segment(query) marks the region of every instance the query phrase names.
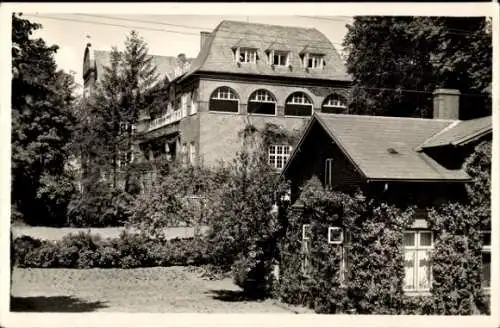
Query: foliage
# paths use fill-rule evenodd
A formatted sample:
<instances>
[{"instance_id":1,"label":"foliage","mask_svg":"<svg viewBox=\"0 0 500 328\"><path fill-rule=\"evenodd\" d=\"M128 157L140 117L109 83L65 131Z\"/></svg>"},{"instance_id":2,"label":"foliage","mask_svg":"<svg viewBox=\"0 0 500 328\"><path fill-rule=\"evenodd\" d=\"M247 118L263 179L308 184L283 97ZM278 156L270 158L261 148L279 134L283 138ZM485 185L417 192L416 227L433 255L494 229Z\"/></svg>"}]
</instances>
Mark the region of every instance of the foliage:
<instances>
[{"instance_id":1,"label":"foliage","mask_svg":"<svg viewBox=\"0 0 500 328\"><path fill-rule=\"evenodd\" d=\"M13 240L12 252L11 256L15 266L24 267L51 268L93 268L97 267L104 268L127 268L161 266L193 265L198 266L208 264L210 259L206 252L207 246L203 240L191 238L162 241L154 240L140 234L123 232L118 238L108 239L101 239L99 235L82 232L78 234L69 234L60 241L42 241L26 236L18 237Z\"/></svg>"},{"instance_id":2,"label":"foliage","mask_svg":"<svg viewBox=\"0 0 500 328\"><path fill-rule=\"evenodd\" d=\"M30 36L42 26L22 18L22 14L13 14L12 19L12 133L12 196L13 212L20 216L29 224L42 225L59 225L64 223L65 210L74 190L73 177L64 170L68 160L68 143L70 142L75 121L72 111L74 104L73 90L75 85L73 76L57 70L54 55L59 47L46 45L44 39L34 39Z\"/></svg>"},{"instance_id":3,"label":"foliage","mask_svg":"<svg viewBox=\"0 0 500 328\"><path fill-rule=\"evenodd\" d=\"M491 110L491 97L486 94L492 80L492 38L491 22L484 17L402 17L364 16L354 18L344 39L344 45L349 54L347 60L347 70L353 76L354 84L350 111L357 114L424 117L432 117L432 93L437 87L458 89L462 92L461 109L462 119L488 115Z\"/></svg>"},{"instance_id":4,"label":"foliage","mask_svg":"<svg viewBox=\"0 0 500 328\"><path fill-rule=\"evenodd\" d=\"M78 194L73 198L68 207L67 225L74 227L108 227L123 226L129 219L133 212L135 199L132 195L117 188L113 189L106 183L101 182L94 185L95 191L88 194Z\"/></svg>"},{"instance_id":5,"label":"foliage","mask_svg":"<svg viewBox=\"0 0 500 328\"><path fill-rule=\"evenodd\" d=\"M449 315L467 315L474 314L478 311L477 306L481 307L481 303L484 296L481 287L481 250L482 244L479 232L480 226L480 219L469 206L451 202L429 212L429 222L435 236L435 245L432 255L432 267L433 281L431 291L434 298L437 313Z\"/></svg>"},{"instance_id":6,"label":"foliage","mask_svg":"<svg viewBox=\"0 0 500 328\"><path fill-rule=\"evenodd\" d=\"M465 168L466 172L472 177L472 182L466 185L466 186L472 208L476 216L480 218L483 229L487 230L491 230L491 170L492 148L492 140L488 141L484 141L476 146L473 153L466 159Z\"/></svg>"},{"instance_id":7,"label":"foliage","mask_svg":"<svg viewBox=\"0 0 500 328\"><path fill-rule=\"evenodd\" d=\"M272 212L273 206L278 200L276 196L285 193L285 184L279 180L275 172L267 163L267 153L263 151L264 147L259 147L258 136L251 133L244 137L242 149L234 160L228 166L229 177L217 190L213 192L210 200L211 208L209 215L210 230L208 237L208 244L212 247L211 254L218 265L228 268L233 265L234 279L245 291L255 295L265 295L271 291L272 281L271 270L276 251L275 246L280 229L276 213Z\"/></svg>"},{"instance_id":8,"label":"foliage","mask_svg":"<svg viewBox=\"0 0 500 328\"><path fill-rule=\"evenodd\" d=\"M295 207L290 210L286 233L280 244L281 254L280 282L277 293L284 301L311 306L319 313L326 313L395 314L401 309L403 297L402 284L404 275L402 246L401 244L403 229L411 223L412 209L403 210L372 200L364 200L360 194L351 195L339 192L323 190L319 181L313 177L306 185L300 199L300 208ZM310 251L311 268L308 275L301 268L304 255L301 249L302 231L302 224L310 224L312 240ZM343 246L336 244L328 244L328 227L341 227L345 233Z\"/></svg>"},{"instance_id":9,"label":"foliage","mask_svg":"<svg viewBox=\"0 0 500 328\"><path fill-rule=\"evenodd\" d=\"M145 193L138 195L134 203L133 212L127 226L137 229L151 238L164 239L165 228L184 225L191 226L207 225L209 206L211 196L228 177L228 171L223 167L209 169L202 166L185 166L173 164L164 168L163 174L158 174L156 183Z\"/></svg>"}]
</instances>

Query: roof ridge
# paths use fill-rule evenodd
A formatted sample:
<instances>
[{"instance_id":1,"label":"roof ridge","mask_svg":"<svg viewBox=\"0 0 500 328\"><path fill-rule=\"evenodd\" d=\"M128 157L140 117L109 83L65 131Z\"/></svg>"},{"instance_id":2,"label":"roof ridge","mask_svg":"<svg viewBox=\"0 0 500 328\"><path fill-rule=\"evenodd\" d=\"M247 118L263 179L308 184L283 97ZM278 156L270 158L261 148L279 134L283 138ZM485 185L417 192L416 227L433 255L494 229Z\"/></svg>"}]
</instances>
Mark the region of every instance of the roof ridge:
<instances>
[{"instance_id":1,"label":"roof ridge","mask_svg":"<svg viewBox=\"0 0 500 328\"><path fill-rule=\"evenodd\" d=\"M389 116L373 115L348 114L334 113L333 113L316 113L322 116L327 118L330 117L338 116L353 117L374 117L382 119L402 120L409 120L430 121L449 122L451 123L460 122L460 120L443 119L429 118L406 117Z\"/></svg>"},{"instance_id":2,"label":"roof ridge","mask_svg":"<svg viewBox=\"0 0 500 328\"><path fill-rule=\"evenodd\" d=\"M177 58L177 55L162 55L150 53L148 52L147 56L157 57L172 58ZM93 49L94 52L109 53L113 52L110 50ZM191 60L193 60L197 58L195 57L186 57L186 59Z\"/></svg>"},{"instance_id":3,"label":"roof ridge","mask_svg":"<svg viewBox=\"0 0 500 328\"><path fill-rule=\"evenodd\" d=\"M316 28L312 27L303 27L297 26L283 25L275 24L263 23L253 22L249 22L234 20L223 20L222 19L221 24L225 22L242 24L245 25L251 25L270 26L284 28L291 28L305 30L317 30Z\"/></svg>"},{"instance_id":4,"label":"roof ridge","mask_svg":"<svg viewBox=\"0 0 500 328\"><path fill-rule=\"evenodd\" d=\"M443 129L425 140L422 144L418 146L415 150L419 152L420 151L424 148L425 144L426 144L433 139L447 131L451 130L453 128L463 121L457 120L456 120Z\"/></svg>"}]
</instances>

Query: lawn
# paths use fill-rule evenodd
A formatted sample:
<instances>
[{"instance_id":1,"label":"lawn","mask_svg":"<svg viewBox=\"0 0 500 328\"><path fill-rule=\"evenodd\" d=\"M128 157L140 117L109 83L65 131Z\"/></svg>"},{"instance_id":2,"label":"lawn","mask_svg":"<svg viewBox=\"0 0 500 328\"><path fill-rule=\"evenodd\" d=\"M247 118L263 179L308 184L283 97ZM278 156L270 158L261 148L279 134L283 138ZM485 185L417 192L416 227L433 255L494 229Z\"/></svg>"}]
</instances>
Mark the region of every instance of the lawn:
<instances>
[{"instance_id":1,"label":"lawn","mask_svg":"<svg viewBox=\"0 0 500 328\"><path fill-rule=\"evenodd\" d=\"M12 280L12 302L11 311L48 312L144 312L171 313L188 312L211 313L311 313L308 309L288 306L271 299L260 301L247 299L229 278L218 280L209 280L201 276L201 269L192 267L158 267L154 268L126 269L89 269L85 270L65 269L28 269L14 268Z\"/></svg>"}]
</instances>

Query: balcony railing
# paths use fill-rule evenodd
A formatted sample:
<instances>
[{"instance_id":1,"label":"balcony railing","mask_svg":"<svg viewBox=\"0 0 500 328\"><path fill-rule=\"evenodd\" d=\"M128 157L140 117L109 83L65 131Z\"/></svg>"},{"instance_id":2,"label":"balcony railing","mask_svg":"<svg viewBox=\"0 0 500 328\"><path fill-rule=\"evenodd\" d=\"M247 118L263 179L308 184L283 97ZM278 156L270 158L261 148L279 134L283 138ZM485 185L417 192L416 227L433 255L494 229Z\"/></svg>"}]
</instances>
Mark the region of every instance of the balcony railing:
<instances>
[{"instance_id":1,"label":"balcony railing","mask_svg":"<svg viewBox=\"0 0 500 328\"><path fill-rule=\"evenodd\" d=\"M180 110L176 110L178 111L171 111L164 115L151 121L149 125L148 131L151 131L159 128L164 126L181 120L182 116L182 111Z\"/></svg>"}]
</instances>

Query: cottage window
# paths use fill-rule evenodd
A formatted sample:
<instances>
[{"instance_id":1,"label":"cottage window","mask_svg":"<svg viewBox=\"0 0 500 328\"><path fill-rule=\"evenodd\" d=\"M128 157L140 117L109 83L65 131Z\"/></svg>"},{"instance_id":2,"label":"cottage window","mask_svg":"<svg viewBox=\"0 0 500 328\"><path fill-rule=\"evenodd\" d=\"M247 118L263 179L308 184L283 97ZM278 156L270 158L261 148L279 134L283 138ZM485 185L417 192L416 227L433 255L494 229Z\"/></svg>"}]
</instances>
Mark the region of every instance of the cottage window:
<instances>
[{"instance_id":1,"label":"cottage window","mask_svg":"<svg viewBox=\"0 0 500 328\"><path fill-rule=\"evenodd\" d=\"M344 98L336 94L335 94L328 96L325 100L322 106L322 112L327 113L336 113L343 112L347 107L346 102Z\"/></svg>"},{"instance_id":2,"label":"cottage window","mask_svg":"<svg viewBox=\"0 0 500 328\"><path fill-rule=\"evenodd\" d=\"M403 240L405 261L404 265L405 271L404 289L407 291L414 292L429 291L432 279L432 273L430 259L430 254L433 248L433 236L431 231L418 230L416 231L408 231L404 232Z\"/></svg>"},{"instance_id":3,"label":"cottage window","mask_svg":"<svg viewBox=\"0 0 500 328\"><path fill-rule=\"evenodd\" d=\"M301 245L302 259L301 268L303 276L309 276L311 272L311 255L312 239L312 235L311 228L310 224L302 224L302 236Z\"/></svg>"},{"instance_id":4,"label":"cottage window","mask_svg":"<svg viewBox=\"0 0 500 328\"><path fill-rule=\"evenodd\" d=\"M272 65L279 66L287 66L288 64L288 56L289 56L288 52L282 51L272 51L270 54L270 61Z\"/></svg>"},{"instance_id":5,"label":"cottage window","mask_svg":"<svg viewBox=\"0 0 500 328\"><path fill-rule=\"evenodd\" d=\"M233 90L228 87L220 87L214 91L210 99L209 109L210 111L227 112L232 112L237 113L239 110L239 98Z\"/></svg>"},{"instance_id":6,"label":"cottage window","mask_svg":"<svg viewBox=\"0 0 500 328\"><path fill-rule=\"evenodd\" d=\"M269 152L268 163L274 168L279 170L283 169L284 166L286 162L289 158L291 153L292 147L288 145L271 145L269 148Z\"/></svg>"},{"instance_id":7,"label":"cottage window","mask_svg":"<svg viewBox=\"0 0 500 328\"><path fill-rule=\"evenodd\" d=\"M333 159L331 158L329 158L325 160L325 187L332 187L332 175Z\"/></svg>"},{"instance_id":8,"label":"cottage window","mask_svg":"<svg viewBox=\"0 0 500 328\"><path fill-rule=\"evenodd\" d=\"M196 160L196 147L194 142L191 142L189 146L189 162L194 165Z\"/></svg>"},{"instance_id":9,"label":"cottage window","mask_svg":"<svg viewBox=\"0 0 500 328\"><path fill-rule=\"evenodd\" d=\"M246 48L240 48L239 53L239 62L242 63L256 63L257 55L257 51L256 49Z\"/></svg>"},{"instance_id":10,"label":"cottage window","mask_svg":"<svg viewBox=\"0 0 500 328\"><path fill-rule=\"evenodd\" d=\"M302 92L296 92L289 96L286 102L285 107L285 115L292 116L311 116L313 108L312 102L306 94Z\"/></svg>"},{"instance_id":11,"label":"cottage window","mask_svg":"<svg viewBox=\"0 0 500 328\"><path fill-rule=\"evenodd\" d=\"M256 114L275 115L276 111L276 102L275 98L269 91L261 89L256 91L250 96L248 104L248 113Z\"/></svg>"},{"instance_id":12,"label":"cottage window","mask_svg":"<svg viewBox=\"0 0 500 328\"><path fill-rule=\"evenodd\" d=\"M313 69L318 68L322 68L324 64L324 56L320 54L309 54L303 57L305 62L304 65L305 67Z\"/></svg>"},{"instance_id":13,"label":"cottage window","mask_svg":"<svg viewBox=\"0 0 500 328\"><path fill-rule=\"evenodd\" d=\"M483 288L488 289L491 287L491 233L492 232L488 231L481 232L482 240L482 267L481 284Z\"/></svg>"}]
</instances>

